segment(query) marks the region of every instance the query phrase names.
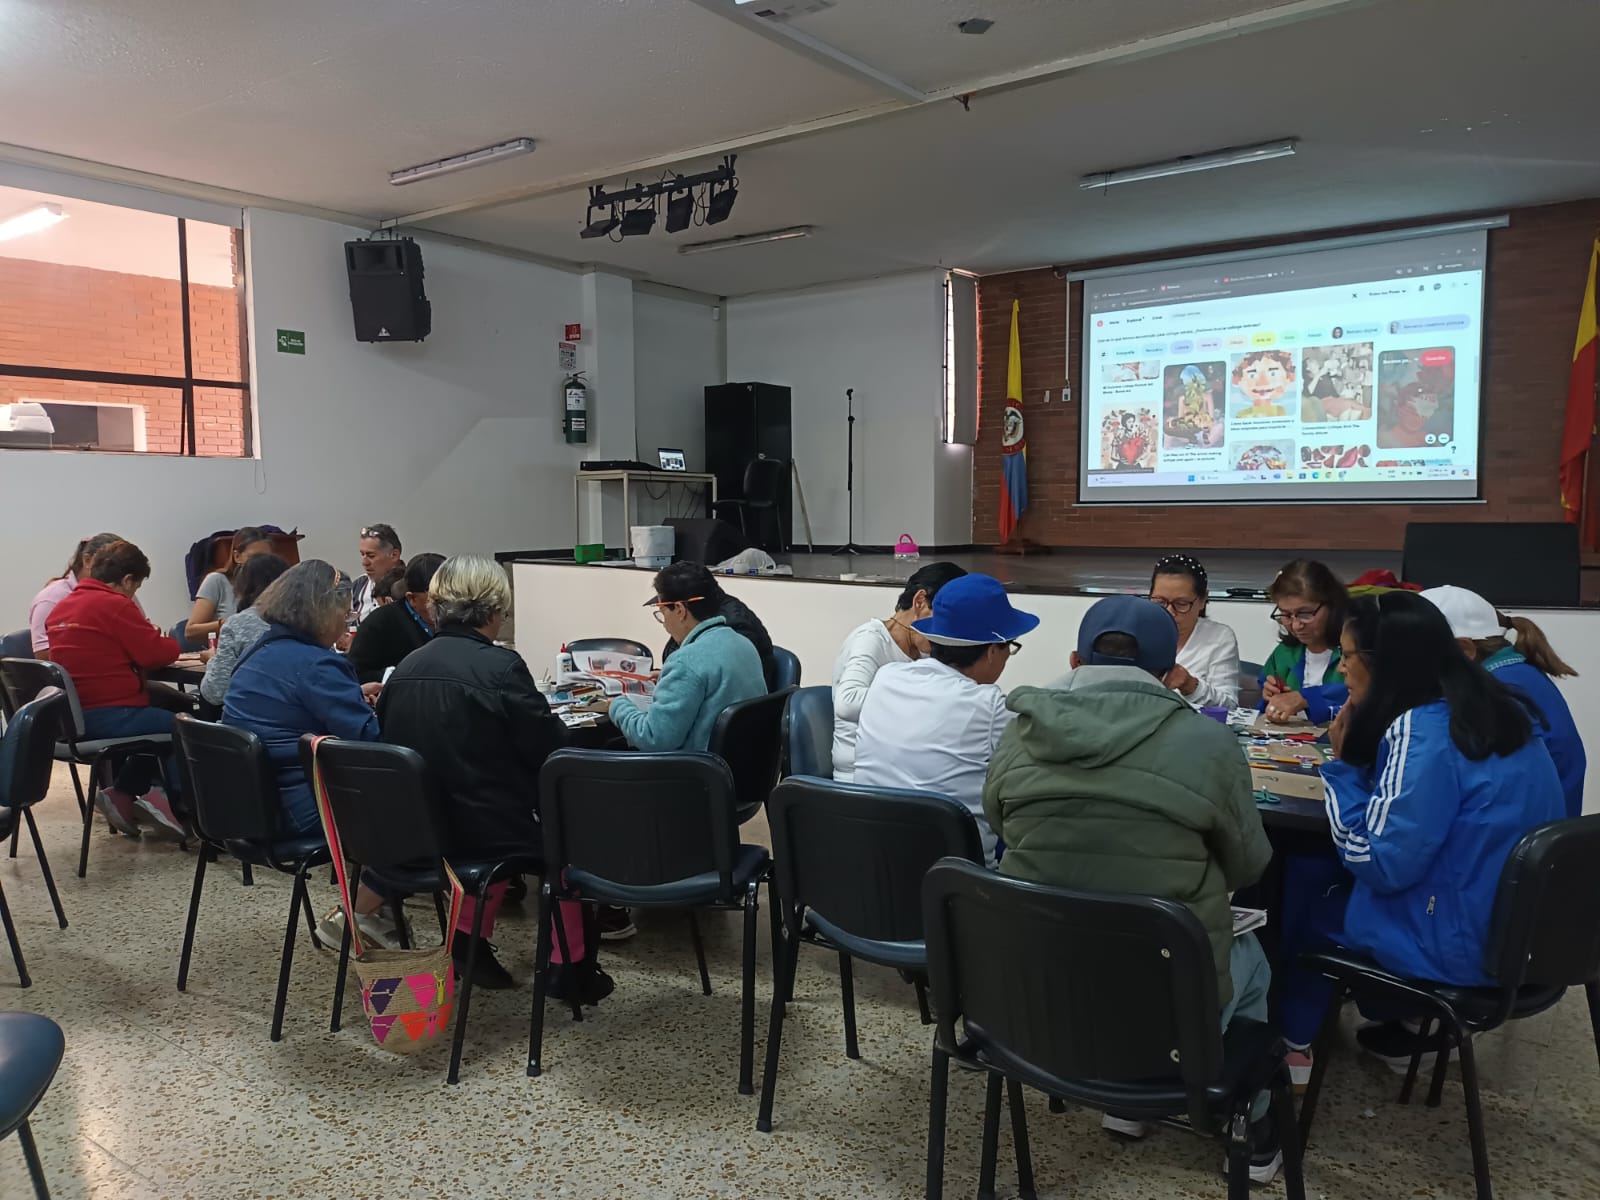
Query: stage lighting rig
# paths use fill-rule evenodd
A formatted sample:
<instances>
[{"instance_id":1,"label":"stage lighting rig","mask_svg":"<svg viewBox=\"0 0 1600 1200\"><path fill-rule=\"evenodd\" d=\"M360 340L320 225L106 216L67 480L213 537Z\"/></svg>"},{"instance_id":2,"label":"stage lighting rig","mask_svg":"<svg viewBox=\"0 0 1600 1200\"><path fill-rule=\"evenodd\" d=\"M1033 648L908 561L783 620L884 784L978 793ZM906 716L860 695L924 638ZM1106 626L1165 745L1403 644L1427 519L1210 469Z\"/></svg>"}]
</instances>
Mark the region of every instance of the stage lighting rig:
<instances>
[{"instance_id":1,"label":"stage lighting rig","mask_svg":"<svg viewBox=\"0 0 1600 1200\"><path fill-rule=\"evenodd\" d=\"M718 168L693 175L671 174L653 182L634 184L617 191L607 191L603 185L590 186L584 227L579 231L582 238L608 237L614 240L648 234L655 225L661 198L666 198L666 232L677 233L689 228L701 213L700 223L715 224L726 220L738 195L735 155L727 155Z\"/></svg>"}]
</instances>

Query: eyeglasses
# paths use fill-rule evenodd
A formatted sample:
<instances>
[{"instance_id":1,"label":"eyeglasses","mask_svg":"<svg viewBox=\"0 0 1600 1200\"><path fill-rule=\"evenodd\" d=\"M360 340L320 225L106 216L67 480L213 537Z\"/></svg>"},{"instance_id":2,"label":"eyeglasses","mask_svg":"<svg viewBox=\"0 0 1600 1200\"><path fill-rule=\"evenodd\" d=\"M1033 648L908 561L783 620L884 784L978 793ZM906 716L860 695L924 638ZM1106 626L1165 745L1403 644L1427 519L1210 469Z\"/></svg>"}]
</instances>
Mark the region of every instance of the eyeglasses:
<instances>
[{"instance_id":1,"label":"eyeglasses","mask_svg":"<svg viewBox=\"0 0 1600 1200\"><path fill-rule=\"evenodd\" d=\"M1180 599L1169 599L1152 595L1147 598L1152 602L1175 614L1186 614L1191 611L1198 602L1198 598Z\"/></svg>"},{"instance_id":2,"label":"eyeglasses","mask_svg":"<svg viewBox=\"0 0 1600 1200\"><path fill-rule=\"evenodd\" d=\"M1017 655L1022 649L1022 643L1013 640L1006 643L1008 652L1008 656L1013 657Z\"/></svg>"},{"instance_id":3,"label":"eyeglasses","mask_svg":"<svg viewBox=\"0 0 1600 1200\"><path fill-rule=\"evenodd\" d=\"M1310 623L1323 611L1326 605L1319 605L1314 608L1298 610L1292 613L1286 613L1275 607L1271 612L1272 619L1282 626L1303 625Z\"/></svg>"},{"instance_id":4,"label":"eyeglasses","mask_svg":"<svg viewBox=\"0 0 1600 1200\"><path fill-rule=\"evenodd\" d=\"M704 596L694 596L682 600L666 601L659 600L652 602L655 606L652 615L658 623L664 624L664 609L679 604L688 604L704 600Z\"/></svg>"}]
</instances>

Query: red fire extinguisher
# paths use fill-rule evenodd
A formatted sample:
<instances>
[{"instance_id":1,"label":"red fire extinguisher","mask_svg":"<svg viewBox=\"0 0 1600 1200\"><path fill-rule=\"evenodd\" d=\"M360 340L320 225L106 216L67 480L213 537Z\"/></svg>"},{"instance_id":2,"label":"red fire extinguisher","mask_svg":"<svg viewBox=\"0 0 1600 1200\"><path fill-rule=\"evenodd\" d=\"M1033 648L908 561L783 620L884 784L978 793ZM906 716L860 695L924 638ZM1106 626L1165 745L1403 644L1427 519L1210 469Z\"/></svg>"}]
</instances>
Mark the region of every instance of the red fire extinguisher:
<instances>
[{"instance_id":1,"label":"red fire extinguisher","mask_svg":"<svg viewBox=\"0 0 1600 1200\"><path fill-rule=\"evenodd\" d=\"M581 371L570 374L563 383L565 404L563 428L566 442L570 444L585 444L587 440L587 425L588 391Z\"/></svg>"}]
</instances>

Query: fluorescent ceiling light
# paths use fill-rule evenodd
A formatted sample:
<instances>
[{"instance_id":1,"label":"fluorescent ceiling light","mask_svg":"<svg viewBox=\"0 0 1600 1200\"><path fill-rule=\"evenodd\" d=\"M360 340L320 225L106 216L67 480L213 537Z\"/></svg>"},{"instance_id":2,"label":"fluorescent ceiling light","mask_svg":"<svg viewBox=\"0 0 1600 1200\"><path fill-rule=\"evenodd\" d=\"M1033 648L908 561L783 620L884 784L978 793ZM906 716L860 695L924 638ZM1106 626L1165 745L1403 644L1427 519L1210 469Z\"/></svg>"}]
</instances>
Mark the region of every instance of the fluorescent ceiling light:
<instances>
[{"instance_id":1,"label":"fluorescent ceiling light","mask_svg":"<svg viewBox=\"0 0 1600 1200\"><path fill-rule=\"evenodd\" d=\"M521 137L454 156L401 169L390 173L389 180L392 185L404 185L425 179L532 152L536 144L533 138Z\"/></svg>"},{"instance_id":2,"label":"fluorescent ceiling light","mask_svg":"<svg viewBox=\"0 0 1600 1200\"><path fill-rule=\"evenodd\" d=\"M0 241L5 241L42 231L66 219L67 215L59 204L44 203L24 211L0 222Z\"/></svg>"},{"instance_id":3,"label":"fluorescent ceiling light","mask_svg":"<svg viewBox=\"0 0 1600 1200\"><path fill-rule=\"evenodd\" d=\"M803 225L775 230L682 245L677 250L682 255L695 254L747 245L767 243L809 237L815 227Z\"/></svg>"},{"instance_id":4,"label":"fluorescent ceiling light","mask_svg":"<svg viewBox=\"0 0 1600 1200\"><path fill-rule=\"evenodd\" d=\"M1080 182L1080 189L1095 190L1109 186L1266 161L1273 159L1292 156L1296 153L1297 139L1290 138L1243 147L1235 147L1199 155L1183 156L1166 161L1085 175Z\"/></svg>"}]
</instances>

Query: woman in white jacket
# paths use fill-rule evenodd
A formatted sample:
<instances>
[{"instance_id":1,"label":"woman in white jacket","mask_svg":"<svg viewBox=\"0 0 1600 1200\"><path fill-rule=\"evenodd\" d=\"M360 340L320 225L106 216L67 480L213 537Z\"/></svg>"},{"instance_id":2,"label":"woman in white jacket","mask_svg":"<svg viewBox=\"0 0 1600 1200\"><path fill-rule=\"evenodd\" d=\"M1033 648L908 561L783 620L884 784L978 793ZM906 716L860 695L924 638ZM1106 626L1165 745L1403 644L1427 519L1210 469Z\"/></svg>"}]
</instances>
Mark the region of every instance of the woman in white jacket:
<instances>
[{"instance_id":1,"label":"woman in white jacket","mask_svg":"<svg viewBox=\"0 0 1600 1200\"><path fill-rule=\"evenodd\" d=\"M832 746L833 778L843 783L852 781L860 715L874 676L883 665L921 658L927 645L911 627L913 622L932 616L934 595L947 583L968 573L963 568L947 562L934 562L911 574L890 618L870 620L850 633L836 659L832 680L834 731Z\"/></svg>"},{"instance_id":2,"label":"woman in white jacket","mask_svg":"<svg viewBox=\"0 0 1600 1200\"><path fill-rule=\"evenodd\" d=\"M1183 554L1170 554L1157 561L1153 571L1149 599L1167 609L1177 625L1179 637L1177 663L1165 678L1166 685L1184 696L1194 707L1234 707L1238 704L1240 659L1236 635L1230 626L1207 618L1208 581L1205 569L1197 559Z\"/></svg>"}]
</instances>

